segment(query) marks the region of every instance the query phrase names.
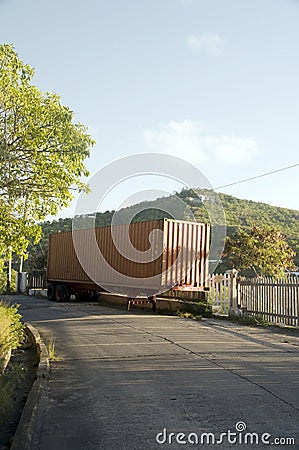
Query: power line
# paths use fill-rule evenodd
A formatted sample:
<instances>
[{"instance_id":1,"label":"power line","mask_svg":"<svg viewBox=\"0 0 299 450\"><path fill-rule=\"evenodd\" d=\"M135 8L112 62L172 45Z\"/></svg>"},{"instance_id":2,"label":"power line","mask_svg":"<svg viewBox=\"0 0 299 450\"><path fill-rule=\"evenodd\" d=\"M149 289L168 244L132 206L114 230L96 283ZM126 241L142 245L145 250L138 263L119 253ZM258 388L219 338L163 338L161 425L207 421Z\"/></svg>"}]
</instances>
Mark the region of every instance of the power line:
<instances>
[{"instance_id":1,"label":"power line","mask_svg":"<svg viewBox=\"0 0 299 450\"><path fill-rule=\"evenodd\" d=\"M229 184L217 187L214 189L220 189L235 185L243 183L249 181L264 177L270 175L287 170L295 167L299 166L299 163L279 169L269 172L252 177L234 182Z\"/></svg>"}]
</instances>

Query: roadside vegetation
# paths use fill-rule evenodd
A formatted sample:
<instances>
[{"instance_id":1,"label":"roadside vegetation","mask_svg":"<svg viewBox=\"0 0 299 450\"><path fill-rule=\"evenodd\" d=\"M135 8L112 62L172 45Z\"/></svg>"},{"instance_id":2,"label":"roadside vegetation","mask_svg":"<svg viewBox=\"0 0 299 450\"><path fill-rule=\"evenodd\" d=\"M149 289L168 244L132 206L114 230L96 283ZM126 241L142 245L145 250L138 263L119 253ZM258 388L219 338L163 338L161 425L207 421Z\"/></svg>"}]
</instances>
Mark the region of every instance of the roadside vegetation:
<instances>
[{"instance_id":1,"label":"roadside vegetation","mask_svg":"<svg viewBox=\"0 0 299 450\"><path fill-rule=\"evenodd\" d=\"M49 360L51 361L55 361L59 360L59 359L56 353L55 344L55 340L53 336L51 336L51 337L48 344L48 350Z\"/></svg>"},{"instance_id":2,"label":"roadside vegetation","mask_svg":"<svg viewBox=\"0 0 299 450\"><path fill-rule=\"evenodd\" d=\"M249 230L241 229L236 233L227 239L225 253L232 267L238 270L239 272L243 270L252 271L256 277L261 276L263 277L268 276L279 278L286 276L286 270L296 270L294 262L295 252L290 246L286 240L284 235L278 230L267 226L262 227L252 226Z\"/></svg>"},{"instance_id":3,"label":"roadside vegetation","mask_svg":"<svg viewBox=\"0 0 299 450\"><path fill-rule=\"evenodd\" d=\"M230 315L228 319L232 321L238 323L242 325L256 326L260 326L267 327L271 325L270 322L269 322L260 315L252 316L248 316L246 315L242 316Z\"/></svg>"},{"instance_id":4,"label":"roadside vegetation","mask_svg":"<svg viewBox=\"0 0 299 450\"><path fill-rule=\"evenodd\" d=\"M55 215L64 207L68 206L73 198L73 190L88 191L88 187L81 179L89 174L83 162L89 155L94 142L83 124L74 122L74 112L69 108L61 104L60 97L54 93L40 91L33 83L34 69L22 61L11 44L0 44L0 192L1 196L0 207L0 270L7 263L7 290L10 291L12 258L17 265L17 269L22 272L23 261L26 257L29 243L38 243L41 236L41 228L39 224L48 215Z\"/></svg>"},{"instance_id":5,"label":"roadside vegetation","mask_svg":"<svg viewBox=\"0 0 299 450\"><path fill-rule=\"evenodd\" d=\"M21 320L21 314L18 313L18 308L16 305L10 306L4 302L0 302L0 321L1 325L0 332L0 373L3 373L5 359L8 353L20 347L22 341L24 337L24 326Z\"/></svg>"},{"instance_id":6,"label":"roadside vegetation","mask_svg":"<svg viewBox=\"0 0 299 450\"><path fill-rule=\"evenodd\" d=\"M1 269L0 270L0 294L7 294L7 268L5 267ZM15 293L17 288L16 285L16 277L17 273L16 270L13 269L11 272L10 293Z\"/></svg>"},{"instance_id":7,"label":"roadside vegetation","mask_svg":"<svg viewBox=\"0 0 299 450\"><path fill-rule=\"evenodd\" d=\"M207 301L188 301L183 304L177 314L181 317L191 318L194 319L199 320L204 317L206 318L211 317L212 317L212 309L211 305L209 305Z\"/></svg>"},{"instance_id":8,"label":"roadside vegetation","mask_svg":"<svg viewBox=\"0 0 299 450\"><path fill-rule=\"evenodd\" d=\"M10 306L5 303L0 301L0 371L0 426L5 422L8 413L10 409L12 398L15 388L23 374L23 367L18 364L8 364L12 352L21 346L25 335L24 332L24 326L21 320L21 316L18 312L18 308L16 305Z\"/></svg>"}]
</instances>

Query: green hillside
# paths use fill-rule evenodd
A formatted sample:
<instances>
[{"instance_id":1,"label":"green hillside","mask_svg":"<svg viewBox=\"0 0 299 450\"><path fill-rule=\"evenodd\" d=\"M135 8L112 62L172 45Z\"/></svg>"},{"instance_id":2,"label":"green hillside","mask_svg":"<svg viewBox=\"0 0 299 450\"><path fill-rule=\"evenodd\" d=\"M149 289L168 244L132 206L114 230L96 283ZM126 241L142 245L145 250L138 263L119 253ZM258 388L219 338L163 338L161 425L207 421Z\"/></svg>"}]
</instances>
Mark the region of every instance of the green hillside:
<instances>
[{"instance_id":1,"label":"green hillside","mask_svg":"<svg viewBox=\"0 0 299 450\"><path fill-rule=\"evenodd\" d=\"M277 228L285 235L289 243L296 252L295 264L299 266L299 211L273 206L263 203L239 199L233 196L219 193L219 196L225 212L227 229L228 236L241 227L248 227L252 225L265 226L269 226ZM123 209L117 214L116 223L127 223L130 221L141 221L152 220L167 217L171 217L172 214L165 212L171 209L171 213L175 212L176 219L192 219L191 212L197 222L209 222L208 215L205 208L204 203L208 204L209 208L213 208L214 197L213 191L205 190L195 190L185 189L175 195L168 197L163 197L153 201L148 201ZM38 269L46 267L48 235L55 232L71 230L72 224L72 219L60 219L57 221L42 223L43 233L40 243L29 248L29 256L25 266L26 270ZM107 211L104 213L97 213L96 218L96 226L106 226L110 224L115 211ZM188 205L188 208L182 208L176 197L182 200L182 204Z\"/></svg>"}]
</instances>

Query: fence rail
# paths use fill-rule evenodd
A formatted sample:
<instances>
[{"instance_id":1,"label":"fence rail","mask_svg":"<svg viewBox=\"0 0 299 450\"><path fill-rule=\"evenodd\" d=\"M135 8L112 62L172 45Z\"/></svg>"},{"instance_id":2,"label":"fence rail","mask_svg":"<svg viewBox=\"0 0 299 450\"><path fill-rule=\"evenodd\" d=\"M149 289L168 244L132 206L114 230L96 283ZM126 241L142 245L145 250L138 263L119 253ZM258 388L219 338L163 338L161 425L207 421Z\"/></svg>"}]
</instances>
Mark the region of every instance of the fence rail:
<instances>
[{"instance_id":1,"label":"fence rail","mask_svg":"<svg viewBox=\"0 0 299 450\"><path fill-rule=\"evenodd\" d=\"M299 326L299 278L290 278L284 279L264 278L242 279L238 280L237 286L239 307L248 314L256 317L259 316L272 323L295 326Z\"/></svg>"}]
</instances>

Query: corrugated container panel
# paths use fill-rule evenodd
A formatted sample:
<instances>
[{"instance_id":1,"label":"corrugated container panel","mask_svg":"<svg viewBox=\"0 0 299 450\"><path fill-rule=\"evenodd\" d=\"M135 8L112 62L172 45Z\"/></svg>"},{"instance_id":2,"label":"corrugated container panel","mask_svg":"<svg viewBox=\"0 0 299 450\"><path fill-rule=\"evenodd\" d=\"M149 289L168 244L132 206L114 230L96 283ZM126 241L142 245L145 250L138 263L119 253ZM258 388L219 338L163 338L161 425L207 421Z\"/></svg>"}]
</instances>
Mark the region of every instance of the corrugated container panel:
<instances>
[{"instance_id":1,"label":"corrugated container panel","mask_svg":"<svg viewBox=\"0 0 299 450\"><path fill-rule=\"evenodd\" d=\"M115 271L129 277L123 284L128 287L131 282L130 278L135 278L134 287L150 287L152 277L157 276L162 289L176 285L187 285L195 287L203 287L207 276L208 266L209 232L209 225L165 219L146 222L133 223L129 225L129 236L132 247L126 243L128 225L113 225L113 231L121 244L120 253L116 248L113 241L110 227L74 231L76 237L76 245L80 249L80 263L75 253L72 232L58 233L50 236L48 267L48 279L78 282L90 282L90 279L82 267L92 266L92 278L99 284L108 285L112 287L117 283L114 272L100 262L98 250L99 248L104 258ZM134 248L141 252L149 251L150 261L146 262L134 261ZM97 246L93 245L93 236L95 236ZM161 233L160 239L157 233ZM149 239L152 239L152 247Z\"/></svg>"},{"instance_id":2,"label":"corrugated container panel","mask_svg":"<svg viewBox=\"0 0 299 450\"><path fill-rule=\"evenodd\" d=\"M190 222L172 221L168 219L165 224L164 233L164 238L166 245L163 270L165 271L161 282L166 286L169 285L186 285L199 288L206 287L206 282L208 274L209 233L209 225Z\"/></svg>"},{"instance_id":3,"label":"corrugated container panel","mask_svg":"<svg viewBox=\"0 0 299 450\"><path fill-rule=\"evenodd\" d=\"M148 263L136 262L131 259L133 255L132 251L129 245L124 245L120 253L115 246L110 231L110 227L105 227L103 228L98 228L97 232L99 247L101 252L111 267L121 274L132 277L133 276L137 278L150 277L158 273L161 266L159 259ZM143 252L150 249L149 234L156 229L162 229L163 222L159 221L154 221L150 222L132 223L129 228L129 235L130 241L133 247L141 252ZM127 243L126 225L117 225L113 227L117 236L119 236L122 243ZM107 279L112 276L108 273L106 275ZM104 239L100 238L104 235Z\"/></svg>"},{"instance_id":4,"label":"corrugated container panel","mask_svg":"<svg viewBox=\"0 0 299 450\"><path fill-rule=\"evenodd\" d=\"M55 279L66 280L75 279L79 281L87 281L88 279L77 259L74 249L72 239L72 232L66 232L64 233L58 233L50 236L48 262L48 278Z\"/></svg>"}]
</instances>

